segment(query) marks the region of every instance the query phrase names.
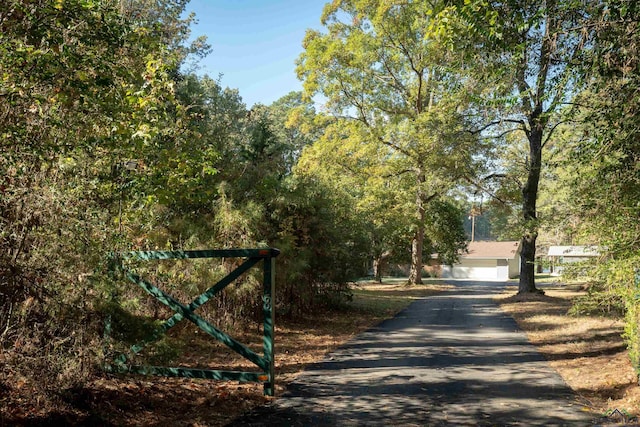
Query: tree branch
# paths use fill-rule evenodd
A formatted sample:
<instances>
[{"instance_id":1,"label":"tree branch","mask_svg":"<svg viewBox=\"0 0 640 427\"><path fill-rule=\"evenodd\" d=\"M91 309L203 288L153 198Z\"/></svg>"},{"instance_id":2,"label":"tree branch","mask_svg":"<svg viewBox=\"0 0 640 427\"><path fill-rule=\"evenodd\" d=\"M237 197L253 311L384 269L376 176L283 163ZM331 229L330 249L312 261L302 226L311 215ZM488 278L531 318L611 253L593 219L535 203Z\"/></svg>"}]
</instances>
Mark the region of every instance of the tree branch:
<instances>
[{"instance_id":1,"label":"tree branch","mask_svg":"<svg viewBox=\"0 0 640 427\"><path fill-rule=\"evenodd\" d=\"M561 98L565 91L565 88L570 79L572 75L570 67L566 66L564 70L562 78L557 89L554 97L549 106L549 111L553 111L561 102ZM582 50L582 48L587 41L587 34L583 32L579 42L577 44L574 49L575 49L568 63L574 62ZM564 103L562 104L573 105L573 103Z\"/></svg>"},{"instance_id":2,"label":"tree branch","mask_svg":"<svg viewBox=\"0 0 640 427\"><path fill-rule=\"evenodd\" d=\"M481 191L487 194L491 197L504 205L508 204L507 203L506 201L502 199L492 192L487 189L483 186L480 183L476 182L469 177L464 175L463 179L467 182Z\"/></svg>"},{"instance_id":3,"label":"tree branch","mask_svg":"<svg viewBox=\"0 0 640 427\"><path fill-rule=\"evenodd\" d=\"M403 93L406 100L410 100L410 92L402 82L395 74L391 69L387 61L386 54L381 57L383 58L382 63L384 67L387 72L391 77L395 83L396 89Z\"/></svg>"},{"instance_id":4,"label":"tree branch","mask_svg":"<svg viewBox=\"0 0 640 427\"><path fill-rule=\"evenodd\" d=\"M522 126L522 130L526 132L526 124L524 120L512 119L501 119L489 123L476 130L466 130L473 135L476 135L493 126L505 123L513 123L518 124Z\"/></svg>"},{"instance_id":5,"label":"tree branch","mask_svg":"<svg viewBox=\"0 0 640 427\"><path fill-rule=\"evenodd\" d=\"M501 173L493 173L481 179L481 181L485 181L496 178L506 178L507 176L507 174Z\"/></svg>"},{"instance_id":6,"label":"tree branch","mask_svg":"<svg viewBox=\"0 0 640 427\"><path fill-rule=\"evenodd\" d=\"M551 138L557 128L558 127L563 124L568 123L578 123L578 121L569 119L565 120L558 121L550 130L549 130L547 135L543 143L542 142L542 147L544 148Z\"/></svg>"},{"instance_id":7,"label":"tree branch","mask_svg":"<svg viewBox=\"0 0 640 427\"><path fill-rule=\"evenodd\" d=\"M390 173L383 176L383 178L389 178L398 177L407 173L411 172L415 172L415 170L413 169L405 169L394 173Z\"/></svg>"}]
</instances>

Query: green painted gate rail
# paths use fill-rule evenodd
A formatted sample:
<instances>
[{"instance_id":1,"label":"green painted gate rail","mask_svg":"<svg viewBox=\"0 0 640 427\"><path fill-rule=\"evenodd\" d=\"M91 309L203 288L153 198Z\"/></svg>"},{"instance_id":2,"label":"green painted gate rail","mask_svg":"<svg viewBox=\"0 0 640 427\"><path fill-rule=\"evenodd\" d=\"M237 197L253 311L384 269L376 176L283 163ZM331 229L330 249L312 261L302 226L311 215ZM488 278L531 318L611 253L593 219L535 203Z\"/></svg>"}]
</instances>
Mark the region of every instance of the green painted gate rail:
<instances>
[{"instance_id":1,"label":"green painted gate rail","mask_svg":"<svg viewBox=\"0 0 640 427\"><path fill-rule=\"evenodd\" d=\"M149 344L158 340L170 329L186 318L215 339L221 342L256 365L262 371L254 372L227 371L178 367L142 366L128 364L126 354L118 354L112 362L104 367L108 372L211 379L222 380L235 380L243 382L264 382L264 393L270 396L274 394L274 310L275 259L281 251L274 248L258 249L196 250L188 251L143 251L111 254L111 268L113 272L123 274L125 278L137 285L175 312L172 316L164 321L155 335L134 345L130 349L134 356ZM264 355L260 356L246 346L215 327L193 312L204 304L247 271L262 261L264 266L262 307L264 317L263 340ZM124 266L123 261L130 260L140 260L145 261L179 259L195 259L198 258L245 258L244 262L187 305L182 303L150 282ZM111 322L108 318L105 327L105 336L109 338L111 331Z\"/></svg>"}]
</instances>

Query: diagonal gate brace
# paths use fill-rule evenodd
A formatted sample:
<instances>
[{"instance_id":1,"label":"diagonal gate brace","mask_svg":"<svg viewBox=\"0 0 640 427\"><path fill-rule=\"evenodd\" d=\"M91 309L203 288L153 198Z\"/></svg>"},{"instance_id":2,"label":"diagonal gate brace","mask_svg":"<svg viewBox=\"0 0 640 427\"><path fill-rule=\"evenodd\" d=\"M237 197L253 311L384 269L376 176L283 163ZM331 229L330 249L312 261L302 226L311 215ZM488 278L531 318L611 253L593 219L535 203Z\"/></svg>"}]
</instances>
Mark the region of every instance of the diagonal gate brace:
<instances>
[{"instance_id":1,"label":"diagonal gate brace","mask_svg":"<svg viewBox=\"0 0 640 427\"><path fill-rule=\"evenodd\" d=\"M140 287L159 301L174 311L174 315L164 321L152 336L130 347L132 354L137 354L149 344L158 340L182 320L187 319L215 339L221 342L256 365L263 372L247 372L198 369L179 367L164 367L127 365L127 355L121 354L116 357L113 364L106 364L106 370L112 372L181 377L263 382L265 394L273 396L274 392L274 309L273 302L275 279L275 258L280 252L272 247L265 249L244 249L185 251L155 251L131 252L111 256L112 269L123 273L126 278ZM251 268L262 261L264 265L263 286L263 312L264 318L263 341L264 356L260 356L246 346L212 325L194 312L198 308L204 304ZM150 282L123 266L122 261L135 259L148 261L153 260L207 258L222 258L239 257L246 258L244 262L186 306ZM111 326L108 318L104 334L109 337Z\"/></svg>"}]
</instances>

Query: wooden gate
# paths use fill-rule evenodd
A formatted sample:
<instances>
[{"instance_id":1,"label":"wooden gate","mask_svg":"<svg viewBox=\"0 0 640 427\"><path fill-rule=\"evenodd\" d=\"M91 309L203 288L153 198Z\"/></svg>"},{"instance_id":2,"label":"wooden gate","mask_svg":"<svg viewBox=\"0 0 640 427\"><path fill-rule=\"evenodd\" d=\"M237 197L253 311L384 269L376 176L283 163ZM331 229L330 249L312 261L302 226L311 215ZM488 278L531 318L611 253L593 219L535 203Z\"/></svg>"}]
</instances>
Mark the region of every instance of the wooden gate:
<instances>
[{"instance_id":1,"label":"wooden gate","mask_svg":"<svg viewBox=\"0 0 640 427\"><path fill-rule=\"evenodd\" d=\"M275 259L281 251L274 248L256 249L205 250L187 251L144 251L115 254L111 256L111 269L138 286L174 312L171 317L163 321L158 329L149 337L130 347L131 356L137 354L148 345L160 339L172 328L185 319L195 324L198 328L249 360L259 368L260 372L225 371L182 367L142 366L128 363L129 357L124 353L116 355L112 362L108 363L105 367L107 371L117 373L135 373L139 374L224 380L235 380L245 382L260 382L264 384L264 394L274 396L274 305ZM263 263L263 284L262 309L264 318L263 339L264 354L260 356L249 348L214 326L195 313L196 309L200 307L251 268L259 263ZM155 260L192 259L199 258L245 258L240 265L188 304L184 304L125 266L123 261L132 260L151 261ZM111 322L108 318L105 327L105 335L107 339L111 334Z\"/></svg>"}]
</instances>

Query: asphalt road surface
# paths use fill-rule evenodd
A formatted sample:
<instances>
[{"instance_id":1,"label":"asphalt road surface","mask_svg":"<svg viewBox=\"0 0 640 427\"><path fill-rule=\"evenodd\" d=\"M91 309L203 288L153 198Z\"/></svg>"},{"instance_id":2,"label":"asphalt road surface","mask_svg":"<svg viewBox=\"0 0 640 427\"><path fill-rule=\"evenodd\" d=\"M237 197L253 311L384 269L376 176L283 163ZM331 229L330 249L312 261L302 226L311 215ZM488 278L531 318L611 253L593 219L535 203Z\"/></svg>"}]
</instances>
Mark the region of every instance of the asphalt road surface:
<instances>
[{"instance_id":1,"label":"asphalt road surface","mask_svg":"<svg viewBox=\"0 0 640 427\"><path fill-rule=\"evenodd\" d=\"M586 411L560 377L528 341L511 317L502 312L492 298L505 285L501 283L458 281L455 288L442 294L416 301L397 316L358 336L320 362L307 369L272 406L263 408L234 421L231 425L256 426L588 426L594 424L595 415Z\"/></svg>"}]
</instances>

